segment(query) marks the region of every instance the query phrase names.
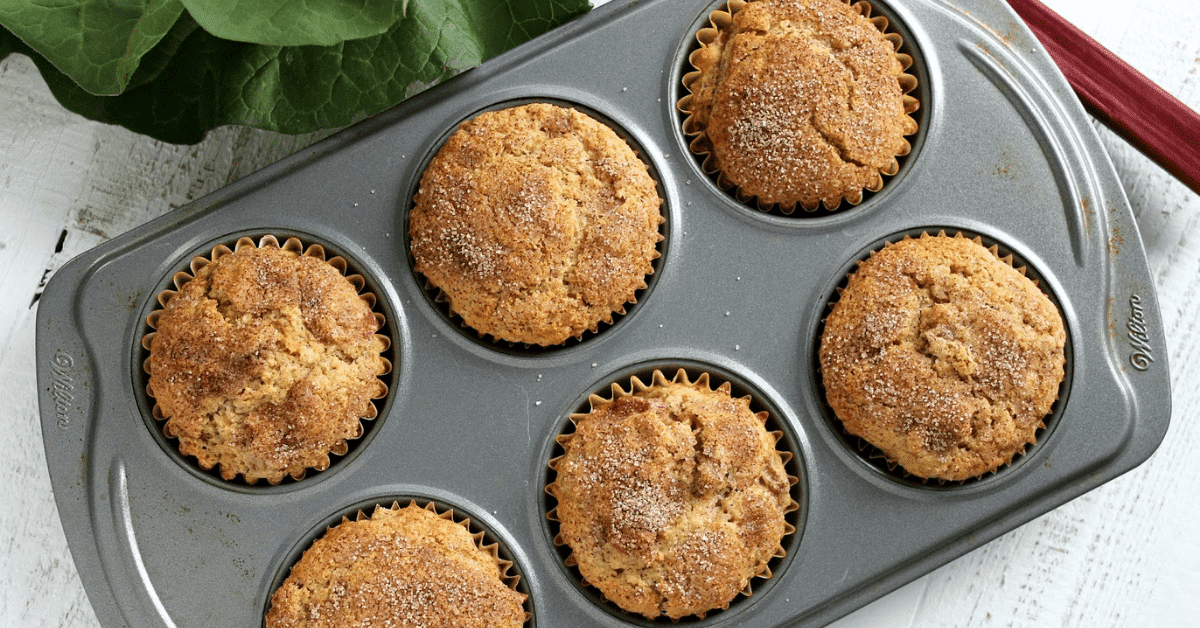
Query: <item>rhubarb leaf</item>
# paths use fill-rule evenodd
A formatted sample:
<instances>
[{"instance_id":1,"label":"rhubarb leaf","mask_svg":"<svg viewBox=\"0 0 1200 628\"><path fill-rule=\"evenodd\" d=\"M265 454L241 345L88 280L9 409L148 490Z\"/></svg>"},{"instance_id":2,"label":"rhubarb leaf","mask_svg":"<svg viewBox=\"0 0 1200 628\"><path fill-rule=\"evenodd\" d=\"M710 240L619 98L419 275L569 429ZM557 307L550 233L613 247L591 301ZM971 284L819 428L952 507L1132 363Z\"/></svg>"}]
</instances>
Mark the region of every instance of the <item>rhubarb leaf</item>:
<instances>
[{"instance_id":1,"label":"rhubarb leaf","mask_svg":"<svg viewBox=\"0 0 1200 628\"><path fill-rule=\"evenodd\" d=\"M0 24L60 71L69 76L83 89L93 94L104 95L120 94L124 90L143 57L168 33L184 11L180 0L45 0L36 3L25 0L0 0Z\"/></svg>"},{"instance_id":2,"label":"rhubarb leaf","mask_svg":"<svg viewBox=\"0 0 1200 628\"><path fill-rule=\"evenodd\" d=\"M383 34L324 46L271 46L225 40L200 29L186 12L150 52L122 95L96 96L82 88L45 58L16 42L13 50L31 55L56 98L66 108L94 120L121 125L134 131L173 143L198 143L209 129L232 123L292 134L342 127L387 108L416 93L590 9L586 0L446 0L409 3L406 15Z\"/></svg>"},{"instance_id":3,"label":"rhubarb leaf","mask_svg":"<svg viewBox=\"0 0 1200 628\"><path fill-rule=\"evenodd\" d=\"M285 46L306 45L332 45L343 41L379 35L387 31L401 16L407 3L399 0L182 0L188 11L205 30L219 38L243 42Z\"/></svg>"}]
</instances>

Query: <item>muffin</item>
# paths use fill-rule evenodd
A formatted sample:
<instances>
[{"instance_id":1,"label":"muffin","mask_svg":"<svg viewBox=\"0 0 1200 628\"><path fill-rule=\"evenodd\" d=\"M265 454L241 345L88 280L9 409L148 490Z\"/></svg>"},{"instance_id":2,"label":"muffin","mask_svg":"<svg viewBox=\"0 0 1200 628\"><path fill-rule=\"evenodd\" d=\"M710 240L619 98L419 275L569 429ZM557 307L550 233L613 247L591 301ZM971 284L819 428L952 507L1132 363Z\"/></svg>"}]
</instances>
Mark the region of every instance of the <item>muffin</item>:
<instances>
[{"instance_id":1,"label":"muffin","mask_svg":"<svg viewBox=\"0 0 1200 628\"><path fill-rule=\"evenodd\" d=\"M312 544L293 567L287 579L273 594L265 628L320 628L410 626L429 628L517 628L526 624L525 595L514 590L516 579L507 573L512 563L499 559L495 545L481 546L483 533L471 535L465 523L455 523L450 512L439 514L431 504L422 508L414 502L402 508L397 503L390 508L377 507L369 519L360 512L355 522L345 518Z\"/></svg>"},{"instance_id":2,"label":"muffin","mask_svg":"<svg viewBox=\"0 0 1200 628\"><path fill-rule=\"evenodd\" d=\"M696 70L682 79L690 93L679 101L679 109L687 116L682 129L694 137L690 148L704 159L704 171L717 174L718 183L746 203L755 198L760 209L778 208L789 215L797 205L810 212L823 203L827 210L837 209L843 200L853 205L861 202L864 190L879 191L884 176L898 172L898 158L911 150L905 136L917 132L917 123L910 115L919 105L907 93L916 87L915 78L905 72L912 58L896 52L903 42L898 34L885 34L886 18L869 19L858 10L871 11L867 3L850 4L847 0L730 0L727 11L713 11L711 25L696 34L702 46L688 57Z\"/></svg>"},{"instance_id":3,"label":"muffin","mask_svg":"<svg viewBox=\"0 0 1200 628\"><path fill-rule=\"evenodd\" d=\"M847 432L866 440L907 473L923 478L956 481L979 477L1006 465L1033 443L1056 399L1064 374L1066 332L1056 305L1030 279L978 241L941 234L891 243L860 263L826 319L819 350L820 371L827 401Z\"/></svg>"},{"instance_id":4,"label":"muffin","mask_svg":"<svg viewBox=\"0 0 1200 628\"><path fill-rule=\"evenodd\" d=\"M780 433L765 430L766 412L752 412L749 397L732 399L728 382L712 391L707 373L691 383L682 369L670 382L657 370L649 387L633 377L631 393L614 384L611 401L592 395L590 412L571 416L576 432L558 437L565 454L550 462L556 476L546 489L558 502L548 516L560 524L555 543L571 548L567 564L577 566L582 578L623 610L653 619L663 616L673 620L726 608L739 593L750 595L752 577L770 578L769 560L785 555L780 541L795 530L784 518L798 506L789 493L796 479L787 475L784 464L792 455L775 450Z\"/></svg>"},{"instance_id":5,"label":"muffin","mask_svg":"<svg viewBox=\"0 0 1200 628\"><path fill-rule=\"evenodd\" d=\"M274 485L287 476L302 479L308 469L323 470L330 464L329 454L345 455L349 441L363 434L362 420L377 416L372 399L385 395L386 387L379 378L391 368L382 353L389 345L388 339L378 333L384 318L372 311L373 295L359 295L362 277L346 278L343 258L325 261L322 247L315 245L305 251L297 239L289 239L282 248L273 236L265 236L258 247L248 238L241 238L233 251L222 245L213 250L212 259L195 258L191 275L179 272L175 279L178 290L159 295L163 308L152 313L147 322L155 330L142 341L150 353L145 365L149 376L148 392L155 400L155 417L166 420L164 433L177 440L180 453L195 457L202 469L218 467L221 477L229 481L240 475L251 484L263 479Z\"/></svg>"},{"instance_id":6,"label":"muffin","mask_svg":"<svg viewBox=\"0 0 1200 628\"><path fill-rule=\"evenodd\" d=\"M644 162L611 128L578 111L549 104L537 103L482 113L461 125L442 147L423 174L410 216L411 249L417 274L422 275L465 325L496 340L535 346L554 346L597 330L600 322L611 323L646 285L660 240L661 198Z\"/></svg>"}]
</instances>

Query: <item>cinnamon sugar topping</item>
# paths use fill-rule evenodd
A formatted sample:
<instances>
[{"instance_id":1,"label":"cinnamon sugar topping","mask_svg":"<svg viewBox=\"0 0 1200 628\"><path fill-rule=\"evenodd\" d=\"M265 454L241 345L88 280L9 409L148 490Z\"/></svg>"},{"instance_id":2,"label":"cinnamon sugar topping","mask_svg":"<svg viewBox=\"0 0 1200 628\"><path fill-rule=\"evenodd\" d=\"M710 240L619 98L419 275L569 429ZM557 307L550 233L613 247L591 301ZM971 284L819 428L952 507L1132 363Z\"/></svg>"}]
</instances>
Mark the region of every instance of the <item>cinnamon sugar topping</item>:
<instances>
[{"instance_id":1,"label":"cinnamon sugar topping","mask_svg":"<svg viewBox=\"0 0 1200 628\"><path fill-rule=\"evenodd\" d=\"M885 176L898 170L896 157L908 154L910 147L904 136L917 132L916 122L909 114L917 108L917 101L904 94L916 84L904 71L909 57L896 54L897 39L889 39L877 25L844 0L761 0L752 2L730 1L728 12L713 13L714 28L699 32L703 47L690 57L697 70L683 79L691 94L680 101L679 108L689 115L683 130L696 136L691 148L706 157L705 170L718 173L721 185L735 188L740 199L756 198L762 209L777 205L790 214L797 204L810 211L823 202L827 209L836 209L843 200L858 203L864 189L879 190Z\"/></svg>"},{"instance_id":2,"label":"cinnamon sugar topping","mask_svg":"<svg viewBox=\"0 0 1200 628\"><path fill-rule=\"evenodd\" d=\"M568 545L583 578L621 608L652 618L664 616L674 619L726 607L739 593L748 591L751 577L769 577L768 560L783 553L780 539L793 531L784 514L797 508L789 493L794 480L784 472L782 455L774 448L776 437L764 429L765 414L751 412L748 399L731 399L727 386L709 390L706 377L692 384L681 371L671 383L656 371L654 384L648 387L634 379L634 392L607 401L594 397L590 413L574 416L576 432L560 439L566 453L551 463L558 475L547 490L559 500L554 516L560 523L559 541Z\"/></svg>"},{"instance_id":3,"label":"cinnamon sugar topping","mask_svg":"<svg viewBox=\"0 0 1200 628\"><path fill-rule=\"evenodd\" d=\"M653 269L662 215L656 185L636 153L611 129L576 110L536 103L482 114L464 123L450 138L424 173L410 218L411 245L417 271L449 301L451 311L479 333L501 340L544 346L558 345L622 314Z\"/></svg>"},{"instance_id":4,"label":"cinnamon sugar topping","mask_svg":"<svg viewBox=\"0 0 1200 628\"><path fill-rule=\"evenodd\" d=\"M965 480L1002 467L1032 444L1055 400L1064 374L1066 332L1056 306L1029 279L976 242L961 237L927 236L899 241L875 253L854 272L825 323L820 350L821 374L828 402L847 431L877 446L886 457L914 475L945 480Z\"/></svg>"},{"instance_id":5,"label":"cinnamon sugar topping","mask_svg":"<svg viewBox=\"0 0 1200 628\"><path fill-rule=\"evenodd\" d=\"M421 508L414 503L404 507L378 508L369 519L344 520L315 542L304 554L282 586L274 593L266 621L267 628L340 628L348 625L369 628L515 628L525 624L524 596L505 582L508 564L481 548L463 524L455 523L448 514L440 515L431 507Z\"/></svg>"},{"instance_id":6,"label":"cinnamon sugar topping","mask_svg":"<svg viewBox=\"0 0 1200 628\"><path fill-rule=\"evenodd\" d=\"M376 334L381 322L350 280L321 256L301 253L298 241L292 240L281 249L274 238L265 238L261 248L245 238L235 252L219 246L212 261L199 259L194 278L185 274L177 281L186 281L151 319L156 331L147 337L149 390L155 398L155 416L166 419L165 434L178 439L180 453L194 457L205 470L217 466L225 480L241 475L250 483L264 478L273 485L289 475L299 480L308 469L323 470L329 465L329 454L346 454L349 440L362 435L361 419L376 416L371 400L382 396L387 388L378 378L391 368L381 354L388 346L387 338Z\"/></svg>"}]
</instances>

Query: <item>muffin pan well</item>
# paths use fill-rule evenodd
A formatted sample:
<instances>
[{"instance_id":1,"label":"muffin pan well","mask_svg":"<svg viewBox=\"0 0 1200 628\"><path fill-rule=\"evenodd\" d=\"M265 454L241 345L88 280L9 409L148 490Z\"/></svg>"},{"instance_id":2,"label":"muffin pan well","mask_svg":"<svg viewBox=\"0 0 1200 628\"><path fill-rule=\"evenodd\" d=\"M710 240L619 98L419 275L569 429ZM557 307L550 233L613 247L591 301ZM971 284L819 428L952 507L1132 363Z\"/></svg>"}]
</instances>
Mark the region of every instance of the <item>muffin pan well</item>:
<instances>
[{"instance_id":1,"label":"muffin pan well","mask_svg":"<svg viewBox=\"0 0 1200 628\"><path fill-rule=\"evenodd\" d=\"M703 173L679 125L680 77L697 30L720 3L710 0L618 0L183 208L88 251L57 272L39 301L37 351L43 437L58 510L84 586L104 627L258 626L281 573L323 525L367 504L409 497L462 511L505 548L530 596L531 626L629 626L639 622L600 605L563 563L546 519L547 463L570 413L597 388L646 368L704 368L761 398L789 441L802 504L787 554L770 580L755 583L753 596L689 625L763 627L820 626L1139 465L1156 449L1169 423L1169 377L1157 300L1130 206L1083 109L1033 36L1001 0L902 0L871 3L904 34L918 79L920 131L895 177L857 206L801 218L767 213L737 202ZM827 416L814 371L819 330L831 293L858 256L895 234L930 228L981 235L1015 252L1057 299L1069 334L1068 385L1040 442L1006 470L961 486L924 486L898 479L863 460ZM626 316L593 337L548 352L501 347L472 338L437 308L412 270L406 246L406 215L425 160L459 122L488 107L529 100L578 103L625 133L658 177L667 221L653 282ZM391 340L389 391L366 435L328 470L274 486L227 484L179 460L151 416L142 370L145 318L174 273L218 243L267 233L296 236L345 257L375 295Z\"/></svg>"},{"instance_id":2,"label":"muffin pan well","mask_svg":"<svg viewBox=\"0 0 1200 628\"><path fill-rule=\"evenodd\" d=\"M717 68L721 63L706 63L704 49L721 43L727 38L733 15L749 4L744 0L733 0L716 5L713 12L703 16L692 26L695 35L677 55L677 106L680 116L680 125L695 160L712 181L741 203L777 215L805 218L828 215L857 205L877 192L899 172L899 168L908 161L927 121L920 104L929 93L923 86L927 71L901 22L883 5L876 6L864 0L848 1L851 15L856 13L869 21L867 32L877 31L891 48L902 72L896 79L899 85L899 103L916 127L903 132L903 148L895 154L891 164L895 169L880 168L876 170L883 177L862 188L852 199L848 187L836 205L829 207L823 200L811 207L799 202L792 206L766 202L736 185L728 173L721 172L711 138L706 137L704 115L693 105L703 98L694 90L704 83L702 67ZM863 71L861 67L850 69L864 60L849 60L841 55L853 55L854 47L835 51L836 45L817 36L794 35L787 49L802 50L825 46L827 51L785 61L798 65L814 62L819 56L830 55L831 61L856 74ZM839 116L833 126L876 118L854 112L853 106L845 117ZM760 136L756 143L765 149L775 145L786 133L778 132ZM765 117L777 115L788 103L768 100L771 104L759 112ZM748 52L754 48L747 44L740 50L752 59L741 63L752 65L755 53ZM830 113L819 105L811 105L810 114L814 119L820 115L819 110ZM767 160L787 166L788 158L782 154ZM750 97L743 92L741 107L749 106ZM828 81L831 88L838 80L827 77L813 82ZM763 45L769 45L770 37L758 41ZM756 178L744 170L742 178ZM785 119L797 113L783 113ZM716 74L728 74L724 68ZM809 89L806 94L820 94ZM740 93L736 88L727 93ZM876 141L882 141L884 137L876 136ZM719 83L708 88L716 90ZM758 100L758 107L766 104ZM821 22L829 18L822 15ZM759 58L768 56L760 52Z\"/></svg>"},{"instance_id":3,"label":"muffin pan well","mask_svg":"<svg viewBox=\"0 0 1200 628\"><path fill-rule=\"evenodd\" d=\"M665 380L672 380L681 370L692 383L707 374L712 390L728 383L732 399L749 397L751 412L767 412L766 430L780 436L775 448L781 454L786 472L792 482L789 493L795 508L785 511L785 520L793 531L785 534L780 543L784 553L771 559L767 567L776 576L786 570L791 558L797 551L803 531L803 523L806 507L803 471L804 466L796 437L791 428L796 422L785 418L777 405L760 389L731 372L708 363L676 359L672 360L654 360L626 366L606 375L582 392L573 408L561 417L546 455L547 464L541 486L548 487L558 475L550 463L565 453L559 437L575 432L570 415L588 413L592 408L590 400L593 394L609 401L615 396L614 385L627 393L633 390L633 377L647 385L654 383L655 372L661 373ZM715 622L720 615L739 613L743 608L764 597L777 578L752 578L750 582L751 596L740 594L730 602L728 608L711 610L700 622L694 615L674 622L665 617L650 621L638 614L627 612L606 598L583 578L578 568L570 562L571 548L558 542L559 524L553 513L558 501L546 490L544 496L546 535L559 554L561 568L573 582L580 593L595 605L629 625L650 626L661 624L696 623L704 625Z\"/></svg>"},{"instance_id":4,"label":"muffin pan well","mask_svg":"<svg viewBox=\"0 0 1200 628\"><path fill-rule=\"evenodd\" d=\"M521 568L515 561L505 542L497 538L487 529L480 526L470 512L465 512L461 507L417 496L387 495L365 500L332 514L298 539L296 546L291 548L274 578L270 590L272 594L282 586L289 576L294 565L300 561L306 551L330 529L345 521L355 521L370 517L379 509L397 509L413 505L425 509L464 527L476 539L476 546L497 559L501 581L511 589L526 597L522 606L526 615L533 617L532 599L523 577ZM262 611L263 618L270 612L273 601L269 595Z\"/></svg>"},{"instance_id":5,"label":"muffin pan well","mask_svg":"<svg viewBox=\"0 0 1200 628\"><path fill-rule=\"evenodd\" d=\"M163 450L179 464L192 470L197 476L220 487L233 490L251 489L269 486L268 481L248 482L240 474L231 480L222 479L218 466L205 470L195 457L183 455L179 448L179 440L167 433L165 421L149 389L149 338L155 331L152 323L164 307L167 294L193 278L197 259L205 263L216 255L218 247L225 247L227 251L233 250L246 239L259 242L272 237L277 245L312 254L315 248L323 258L343 274L372 308L377 320L383 322L377 333L389 339L388 346L381 354L388 364L395 364L397 357L390 339L390 310L386 302L381 302L376 295L379 281L360 270L353 257L329 247L318 238L302 233L275 233L249 232L210 242L178 260L175 271L160 284L152 299L145 304L146 310L141 318L145 325L133 367L138 407L147 427ZM346 452L331 452L329 468L323 470L309 469L300 479L307 480L343 465L342 461L352 458L359 446L369 441L389 395L385 395L371 400L375 415L361 418L362 434L346 441ZM394 387L393 368L378 377L389 392ZM284 476L282 483L301 481L289 476Z\"/></svg>"},{"instance_id":6,"label":"muffin pan well","mask_svg":"<svg viewBox=\"0 0 1200 628\"><path fill-rule=\"evenodd\" d=\"M865 440L846 431L833 410L826 401L820 371L819 342L813 343L809 374L813 388L813 397L819 400L822 414L830 431L838 435L847 449L856 453L863 462L878 472L903 485L934 490L952 490L970 486L1012 473L1018 473L1026 457L1032 454L1051 434L1067 402L1071 387L1073 373L1071 331L1068 326L1064 351L1064 377L1058 388L1058 394L1049 414L1043 420L1044 426L1035 432L1037 443L1028 445L1023 453L1018 453L1010 463L983 475L959 481L931 480L911 474L898 465L886 459L884 453ZM924 235L960 235L967 238L976 239L1000 258L1011 260L1011 265L1035 283L1059 311L1063 311L1062 304L1054 293L1047 288L1041 273L1005 244L979 233L932 227L907 230L887 236L872 244L850 259L835 277L839 279L825 297L827 315L836 301L840 290L846 286L858 263L886 245L906 238L918 238ZM824 332L824 315L816 323L812 336L819 340Z\"/></svg>"},{"instance_id":7,"label":"muffin pan well","mask_svg":"<svg viewBox=\"0 0 1200 628\"><path fill-rule=\"evenodd\" d=\"M646 151L631 134L614 121L580 102L546 98L526 98L494 103L449 125L442 137L434 141L416 169L421 174L460 125L486 112L518 107L536 102L576 110L609 127L630 146L641 161L647 165L648 174L656 184L657 192L664 205L659 208L665 220L657 226L660 238L655 247L658 256L650 261L652 272L644 277L646 286L636 291L633 300L624 304L624 313L612 312L612 322L599 321L595 331L585 330L579 337L570 337L561 344L545 346L502 340L483 334L467 325L460 316L452 311L447 297L416 269L411 240L411 231L408 219L420 187L419 176L412 181L413 186L408 195L408 204L401 223L408 268L412 270L416 282L423 286L430 305L444 316L448 323L466 337L487 348L516 355L534 355L574 346L596 336L617 325L644 301L655 285L669 238L670 225L667 221L666 195L661 183L661 179Z\"/></svg>"}]
</instances>

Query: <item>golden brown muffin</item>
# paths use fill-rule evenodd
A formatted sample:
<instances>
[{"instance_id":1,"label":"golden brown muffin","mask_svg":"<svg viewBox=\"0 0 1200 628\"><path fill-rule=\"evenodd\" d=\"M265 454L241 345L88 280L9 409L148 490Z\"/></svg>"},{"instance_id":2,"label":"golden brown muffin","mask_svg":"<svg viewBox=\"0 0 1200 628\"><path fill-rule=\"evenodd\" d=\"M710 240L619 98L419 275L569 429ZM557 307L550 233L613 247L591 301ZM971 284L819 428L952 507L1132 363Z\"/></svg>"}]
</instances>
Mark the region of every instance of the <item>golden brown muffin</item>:
<instances>
[{"instance_id":1,"label":"golden brown muffin","mask_svg":"<svg viewBox=\"0 0 1200 628\"><path fill-rule=\"evenodd\" d=\"M368 519L360 513L358 521L344 519L308 548L275 594L266 618L266 628L420 627L425 628L518 628L526 623L525 596L512 588L507 571L512 564L497 557L495 545L480 547L482 533L472 536L464 524L454 522L449 512L439 515L432 506L422 508L411 502L407 507L377 508Z\"/></svg>"},{"instance_id":2,"label":"golden brown muffin","mask_svg":"<svg viewBox=\"0 0 1200 628\"><path fill-rule=\"evenodd\" d=\"M650 387L634 377L630 394L613 385L613 400L592 395L590 413L571 416L577 431L558 439L566 453L550 463L558 475L546 490L559 501L551 516L561 527L556 542L571 547L568 564L575 564L584 579L620 608L652 619L661 616L676 619L726 608L739 593L750 594L751 577L770 578L768 560L784 554L780 539L794 531L784 515L798 507L789 494L794 479L785 473L784 457L775 447L780 434L765 430L766 412L752 413L748 397L732 399L728 382L712 391L707 373L692 383L681 369L670 383L656 370Z\"/></svg>"},{"instance_id":3,"label":"golden brown muffin","mask_svg":"<svg viewBox=\"0 0 1200 628\"><path fill-rule=\"evenodd\" d=\"M1065 328L1056 306L1030 279L976 241L943 235L898 241L873 254L854 271L826 321L818 356L827 400L848 433L864 438L908 472L919 477L958 481L976 477L1008 464L1031 443L1056 399L1064 373Z\"/></svg>"},{"instance_id":4,"label":"golden brown muffin","mask_svg":"<svg viewBox=\"0 0 1200 628\"><path fill-rule=\"evenodd\" d=\"M910 146L904 136L917 132L917 124L909 114L917 109L917 101L905 94L916 86L915 79L904 72L912 58L896 52L902 41L897 34L885 36L886 18L867 19L845 0L730 0L727 10L712 13L712 26L697 33L702 46L689 57L696 70L683 78L690 93L678 105L688 116L683 130L694 137L692 151L705 156L705 171L718 173L721 187L735 188L740 201L755 198L763 210L777 205L787 214L797 206L814 211L822 201L827 209L837 209L843 199L854 205L861 201L864 188L877 192L883 184L882 176L898 172L897 156L909 154Z\"/></svg>"},{"instance_id":5,"label":"golden brown muffin","mask_svg":"<svg viewBox=\"0 0 1200 628\"><path fill-rule=\"evenodd\" d=\"M440 150L423 175L410 217L411 246L416 270L449 301L450 310L477 332L505 341L543 346L557 345L597 329L600 322L611 323L613 314L623 314L653 269L662 218L656 185L636 153L609 127L577 111L548 104L536 103L482 114L462 124Z\"/></svg>"},{"instance_id":6,"label":"golden brown muffin","mask_svg":"<svg viewBox=\"0 0 1200 628\"><path fill-rule=\"evenodd\" d=\"M163 293L164 308L152 314L149 324L157 330L144 341L151 353L145 365L150 377L148 391L156 400L155 415L166 419L165 434L178 439L180 453L195 457L205 470L219 464L221 476L228 480L240 474L251 484L262 478L275 485L287 475L300 480L308 469L323 470L329 466L329 454L345 454L348 440L362 435L361 419L376 417L372 399L384 395L387 387L377 378L391 368L381 353L388 347L388 339L376 333L383 321L352 282L333 263L344 266L340 257L326 262L322 248L315 246L304 252L298 240L291 239L281 248L275 238L266 236L260 248L244 237L233 252L223 246L214 249L212 262L199 257L193 264L194 278L177 276L178 293Z\"/></svg>"}]
</instances>

